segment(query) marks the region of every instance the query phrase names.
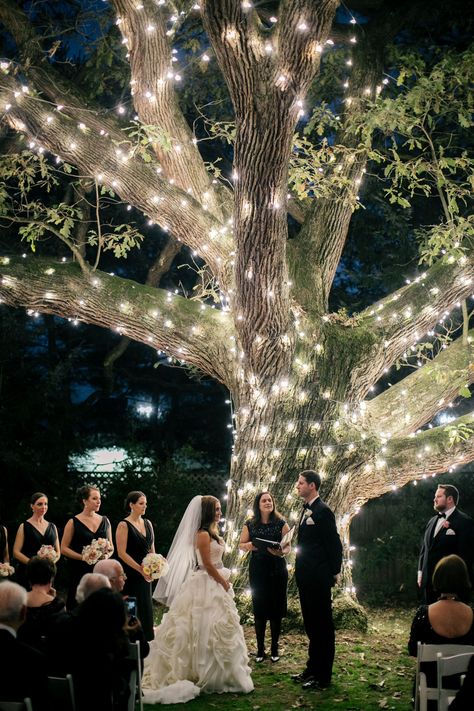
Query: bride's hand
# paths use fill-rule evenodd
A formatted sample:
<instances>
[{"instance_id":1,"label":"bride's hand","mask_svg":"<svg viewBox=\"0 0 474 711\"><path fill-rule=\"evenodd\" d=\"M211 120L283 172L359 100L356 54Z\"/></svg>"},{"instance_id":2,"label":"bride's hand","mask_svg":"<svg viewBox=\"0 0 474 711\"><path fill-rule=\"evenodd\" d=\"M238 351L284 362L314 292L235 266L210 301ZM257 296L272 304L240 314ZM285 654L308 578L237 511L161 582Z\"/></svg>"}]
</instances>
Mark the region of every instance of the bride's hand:
<instances>
[{"instance_id":1,"label":"bride's hand","mask_svg":"<svg viewBox=\"0 0 474 711\"><path fill-rule=\"evenodd\" d=\"M231 587L231 585L227 580L223 579L222 585L224 588L227 593Z\"/></svg>"}]
</instances>

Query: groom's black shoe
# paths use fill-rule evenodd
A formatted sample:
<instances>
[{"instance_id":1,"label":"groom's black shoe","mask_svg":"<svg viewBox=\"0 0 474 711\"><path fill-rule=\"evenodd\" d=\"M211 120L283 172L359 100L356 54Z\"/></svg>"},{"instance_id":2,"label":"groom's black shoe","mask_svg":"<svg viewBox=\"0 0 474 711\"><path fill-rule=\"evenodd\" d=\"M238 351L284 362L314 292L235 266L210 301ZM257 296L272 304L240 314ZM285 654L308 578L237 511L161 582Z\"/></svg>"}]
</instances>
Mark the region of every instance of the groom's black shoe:
<instances>
[{"instance_id":1,"label":"groom's black shoe","mask_svg":"<svg viewBox=\"0 0 474 711\"><path fill-rule=\"evenodd\" d=\"M303 682L302 688L306 690L321 690L326 689L331 685L328 683L323 683L319 681L313 677L304 683Z\"/></svg>"},{"instance_id":2,"label":"groom's black shoe","mask_svg":"<svg viewBox=\"0 0 474 711\"><path fill-rule=\"evenodd\" d=\"M307 682L310 680L314 679L314 677L312 673L307 670L303 670L305 671L295 674L291 675L291 679L295 682L298 683L303 682Z\"/></svg>"}]
</instances>

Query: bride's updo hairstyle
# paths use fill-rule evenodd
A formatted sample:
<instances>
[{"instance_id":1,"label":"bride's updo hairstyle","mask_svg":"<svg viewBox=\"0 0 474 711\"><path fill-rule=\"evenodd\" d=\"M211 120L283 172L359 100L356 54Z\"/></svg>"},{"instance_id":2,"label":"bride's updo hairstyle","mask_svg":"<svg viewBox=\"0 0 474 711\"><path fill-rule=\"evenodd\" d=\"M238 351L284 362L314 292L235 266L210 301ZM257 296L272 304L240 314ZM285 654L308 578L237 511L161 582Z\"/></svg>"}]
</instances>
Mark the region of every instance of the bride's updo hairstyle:
<instances>
[{"instance_id":1,"label":"bride's updo hairstyle","mask_svg":"<svg viewBox=\"0 0 474 711\"><path fill-rule=\"evenodd\" d=\"M208 496L202 496L201 505L201 522L200 529L208 532L211 538L220 543L220 539L217 524L215 520L216 508L216 504L218 503L218 499L213 496L206 495Z\"/></svg>"}]
</instances>

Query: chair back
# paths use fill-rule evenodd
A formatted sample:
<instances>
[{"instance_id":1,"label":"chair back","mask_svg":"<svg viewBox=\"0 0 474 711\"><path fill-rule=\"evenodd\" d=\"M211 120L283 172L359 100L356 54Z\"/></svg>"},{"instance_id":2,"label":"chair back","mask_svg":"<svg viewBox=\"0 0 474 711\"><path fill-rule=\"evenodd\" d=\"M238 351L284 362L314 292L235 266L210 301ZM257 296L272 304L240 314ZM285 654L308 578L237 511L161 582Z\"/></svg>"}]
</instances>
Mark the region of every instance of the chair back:
<instances>
[{"instance_id":1,"label":"chair back","mask_svg":"<svg viewBox=\"0 0 474 711\"><path fill-rule=\"evenodd\" d=\"M130 707L130 697L129 700L129 711L133 711L135 702L135 697L136 695L140 711L143 711L143 702L141 682L142 670L141 666L140 643L138 640L133 643L129 642L129 658L135 662L137 668L132 671L136 671L135 686L133 693L133 706ZM130 695L132 695L132 689L130 685Z\"/></svg>"},{"instance_id":2,"label":"chair back","mask_svg":"<svg viewBox=\"0 0 474 711\"><path fill-rule=\"evenodd\" d=\"M51 711L75 711L76 707L73 680L71 674L67 674L66 677L48 677L47 687L48 689L48 709Z\"/></svg>"},{"instance_id":3,"label":"chair back","mask_svg":"<svg viewBox=\"0 0 474 711\"><path fill-rule=\"evenodd\" d=\"M428 686L426 675L420 668L420 664L428 662L438 663L438 654L444 657L447 656L454 656L468 652L473 648L467 645L451 644L434 645L418 642L417 649L417 659L415 689L415 711L427 711L427 705L428 701L438 701L439 698L438 685L433 687Z\"/></svg>"},{"instance_id":4,"label":"chair back","mask_svg":"<svg viewBox=\"0 0 474 711\"><path fill-rule=\"evenodd\" d=\"M5 701L0 701L0 711L33 711L32 701L28 698L23 699L25 700L19 702Z\"/></svg>"},{"instance_id":5,"label":"chair back","mask_svg":"<svg viewBox=\"0 0 474 711\"><path fill-rule=\"evenodd\" d=\"M455 689L444 688L443 679L447 677L460 676L460 687L463 678L461 675L466 673L472 656L474 655L474 646L463 646L463 652L455 655L447 656L441 652L438 652L437 659L437 675L438 697L438 711L446 711L456 695L459 687Z\"/></svg>"}]
</instances>

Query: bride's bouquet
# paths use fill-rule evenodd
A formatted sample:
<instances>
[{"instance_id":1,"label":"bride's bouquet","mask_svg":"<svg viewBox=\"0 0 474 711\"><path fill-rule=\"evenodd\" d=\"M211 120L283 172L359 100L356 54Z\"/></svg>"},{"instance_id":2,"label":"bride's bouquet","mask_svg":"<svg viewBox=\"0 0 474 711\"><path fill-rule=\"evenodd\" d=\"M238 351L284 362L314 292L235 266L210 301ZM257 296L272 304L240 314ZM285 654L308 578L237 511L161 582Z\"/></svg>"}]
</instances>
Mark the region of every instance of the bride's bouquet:
<instances>
[{"instance_id":1,"label":"bride's bouquet","mask_svg":"<svg viewBox=\"0 0 474 711\"><path fill-rule=\"evenodd\" d=\"M0 563L0 576L3 577L8 577L14 574L15 571L13 567L8 563Z\"/></svg>"},{"instance_id":2,"label":"bride's bouquet","mask_svg":"<svg viewBox=\"0 0 474 711\"><path fill-rule=\"evenodd\" d=\"M89 565L93 566L100 560L109 558L112 555L113 547L109 540L105 538L92 539L90 545L85 546L82 551L82 560Z\"/></svg>"},{"instance_id":3,"label":"bride's bouquet","mask_svg":"<svg viewBox=\"0 0 474 711\"><path fill-rule=\"evenodd\" d=\"M144 573L153 580L166 576L169 569L169 565L166 559L160 554L150 553L145 556L142 562L142 565Z\"/></svg>"},{"instance_id":4,"label":"bride's bouquet","mask_svg":"<svg viewBox=\"0 0 474 711\"><path fill-rule=\"evenodd\" d=\"M40 558L49 560L53 563L55 563L59 560L60 556L52 545L42 545L38 551L36 555Z\"/></svg>"}]
</instances>

